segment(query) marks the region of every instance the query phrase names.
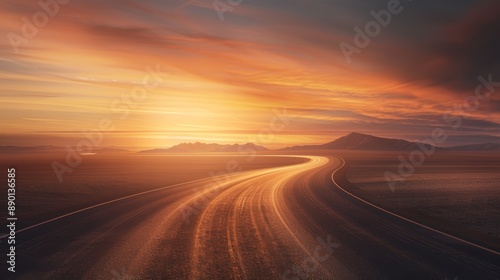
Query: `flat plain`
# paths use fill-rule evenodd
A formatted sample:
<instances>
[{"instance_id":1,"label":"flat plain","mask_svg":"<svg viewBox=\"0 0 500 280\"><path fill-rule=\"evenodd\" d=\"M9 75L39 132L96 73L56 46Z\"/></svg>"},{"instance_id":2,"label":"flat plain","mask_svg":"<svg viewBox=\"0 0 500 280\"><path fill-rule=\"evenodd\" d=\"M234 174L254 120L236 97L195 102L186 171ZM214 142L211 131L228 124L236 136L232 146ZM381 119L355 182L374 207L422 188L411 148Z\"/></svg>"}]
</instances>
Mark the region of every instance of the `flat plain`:
<instances>
[{"instance_id":1,"label":"flat plain","mask_svg":"<svg viewBox=\"0 0 500 280\"><path fill-rule=\"evenodd\" d=\"M396 183L392 191L384 175L386 171L398 174L399 158L400 153L352 152L344 155L350 164L346 176L352 184L351 190L369 201L427 225L478 243L500 250L500 153L473 152L450 153L444 152L435 154L426 159L422 165L416 166L413 174Z\"/></svg>"},{"instance_id":2,"label":"flat plain","mask_svg":"<svg viewBox=\"0 0 500 280\"><path fill-rule=\"evenodd\" d=\"M63 174L63 181L60 183L52 167L54 160L64 164L66 153L45 153L23 154L18 153L2 154L2 170L12 167L16 168L16 194L19 224L26 226L63 214L117 198L162 187L220 175L227 175L242 171L294 164L304 162L304 159L289 157L254 157L250 154L244 155L235 154L229 155L147 155L136 153L123 153L120 152L89 156L84 156L81 164L73 169L71 173L67 172ZM5 204L6 197L2 196L0 201ZM1 213L5 218L6 212Z\"/></svg>"},{"instance_id":3,"label":"flat plain","mask_svg":"<svg viewBox=\"0 0 500 280\"><path fill-rule=\"evenodd\" d=\"M175 155L149 155L129 153L111 153L88 156L59 182L52 169L51 162L65 158L63 154L9 155L10 167L16 167L17 188L16 207L19 229L18 264L20 279L109 279L116 274L147 279L204 279L224 278L269 279L303 277L318 279L444 279L458 275L465 279L495 279L499 276L497 223L498 218L498 158L490 154L434 154L392 192L383 175L385 171L397 171L399 153L312 150L287 152L266 152L254 157L233 154ZM447 234L442 234L377 209L363 201L359 197L380 207Z\"/></svg>"}]
</instances>

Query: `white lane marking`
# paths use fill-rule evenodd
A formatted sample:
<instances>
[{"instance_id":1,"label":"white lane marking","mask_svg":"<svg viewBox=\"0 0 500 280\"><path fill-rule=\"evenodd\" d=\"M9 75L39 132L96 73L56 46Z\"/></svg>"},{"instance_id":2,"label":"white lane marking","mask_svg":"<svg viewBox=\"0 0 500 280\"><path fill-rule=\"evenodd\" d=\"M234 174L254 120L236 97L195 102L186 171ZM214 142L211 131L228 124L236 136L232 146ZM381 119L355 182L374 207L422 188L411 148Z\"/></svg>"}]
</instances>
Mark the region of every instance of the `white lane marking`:
<instances>
[{"instance_id":1,"label":"white lane marking","mask_svg":"<svg viewBox=\"0 0 500 280\"><path fill-rule=\"evenodd\" d=\"M453 239L467 244L472 246L489 252L500 256L500 252L493 250L471 242L449 234L414 221L407 218L394 213L390 211L373 204L347 191L338 184L337 183L334 178L334 174L342 168L345 164L345 160L340 157L335 157L342 161L342 165L332 173L331 178L333 183L341 190L347 194L360 201L373 207L386 213L414 224L424 228L443 235Z\"/></svg>"}]
</instances>

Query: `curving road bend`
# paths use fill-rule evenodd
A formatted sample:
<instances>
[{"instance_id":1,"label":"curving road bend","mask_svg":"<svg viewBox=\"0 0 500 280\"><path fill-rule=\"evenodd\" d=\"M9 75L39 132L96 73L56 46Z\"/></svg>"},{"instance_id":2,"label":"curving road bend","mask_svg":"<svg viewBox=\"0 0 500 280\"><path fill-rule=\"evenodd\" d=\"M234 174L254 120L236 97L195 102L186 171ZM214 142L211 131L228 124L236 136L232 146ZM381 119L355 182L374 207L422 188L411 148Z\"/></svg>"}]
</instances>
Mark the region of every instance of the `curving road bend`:
<instances>
[{"instance_id":1,"label":"curving road bend","mask_svg":"<svg viewBox=\"0 0 500 280\"><path fill-rule=\"evenodd\" d=\"M301 156L308 159L306 163L236 173L218 177L216 182L211 178L175 185L113 201L40 224L18 233L17 259L15 279L442 279L500 279L500 254L464 241L397 216L357 198L347 191L343 160L335 157Z\"/></svg>"}]
</instances>

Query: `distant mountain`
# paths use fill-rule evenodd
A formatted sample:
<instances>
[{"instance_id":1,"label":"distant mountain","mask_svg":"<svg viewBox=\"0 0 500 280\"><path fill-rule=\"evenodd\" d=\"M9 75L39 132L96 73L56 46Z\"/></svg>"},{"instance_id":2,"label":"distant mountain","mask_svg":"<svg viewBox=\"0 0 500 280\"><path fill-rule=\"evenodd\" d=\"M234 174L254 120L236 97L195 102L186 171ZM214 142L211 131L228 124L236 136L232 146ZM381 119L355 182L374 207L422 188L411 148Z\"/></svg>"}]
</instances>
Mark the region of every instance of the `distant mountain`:
<instances>
[{"instance_id":1,"label":"distant mountain","mask_svg":"<svg viewBox=\"0 0 500 280\"><path fill-rule=\"evenodd\" d=\"M313 145L295 146L282 149L283 150L300 150L317 149L340 150L364 150L387 151L407 151L419 149L422 147L429 149L436 148L436 150L459 151L496 151L500 150L500 144L488 143L449 147L437 147L427 144L416 142L411 142L406 140L385 138L359 133L351 133L349 134L329 143L317 145Z\"/></svg>"},{"instance_id":2,"label":"distant mountain","mask_svg":"<svg viewBox=\"0 0 500 280\"><path fill-rule=\"evenodd\" d=\"M236 152L247 151L251 149L255 151L267 151L268 149L263 146L258 145L251 143L245 143L247 144L242 144L224 145L220 145L220 148L219 148L214 151L219 152Z\"/></svg>"},{"instance_id":3,"label":"distant mountain","mask_svg":"<svg viewBox=\"0 0 500 280\"><path fill-rule=\"evenodd\" d=\"M213 143L209 144L197 142L195 143L182 143L171 147L166 149L160 149L144 150L139 153L200 153L223 152L236 152L252 150L257 151L267 151L268 149L262 146L257 145L252 143L243 144L223 145Z\"/></svg>"},{"instance_id":4,"label":"distant mountain","mask_svg":"<svg viewBox=\"0 0 500 280\"><path fill-rule=\"evenodd\" d=\"M351 133L349 134L329 143L318 145L295 146L282 149L285 150L293 150L316 149L346 150L379 150L388 151L395 150L393 151L408 150L419 149L419 144L431 149L432 145L408 141L400 139L393 139L378 137L360 133Z\"/></svg>"}]
</instances>

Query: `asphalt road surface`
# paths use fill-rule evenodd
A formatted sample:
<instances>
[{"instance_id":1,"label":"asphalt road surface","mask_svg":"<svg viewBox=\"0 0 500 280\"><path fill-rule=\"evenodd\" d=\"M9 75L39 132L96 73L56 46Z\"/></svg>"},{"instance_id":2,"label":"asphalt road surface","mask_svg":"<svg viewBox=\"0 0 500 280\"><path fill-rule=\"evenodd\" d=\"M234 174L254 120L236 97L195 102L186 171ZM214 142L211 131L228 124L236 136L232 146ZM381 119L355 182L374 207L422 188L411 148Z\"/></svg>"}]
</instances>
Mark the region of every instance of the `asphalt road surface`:
<instances>
[{"instance_id":1,"label":"asphalt road surface","mask_svg":"<svg viewBox=\"0 0 500 280\"><path fill-rule=\"evenodd\" d=\"M160 189L127 197L78 211L17 232L16 273L1 272L10 279L261 279L458 279L500 279L500 253L424 226L379 208L350 194L344 176L344 160L335 157L301 156L308 158L307 162L293 165L241 172L170 186Z\"/></svg>"}]
</instances>

